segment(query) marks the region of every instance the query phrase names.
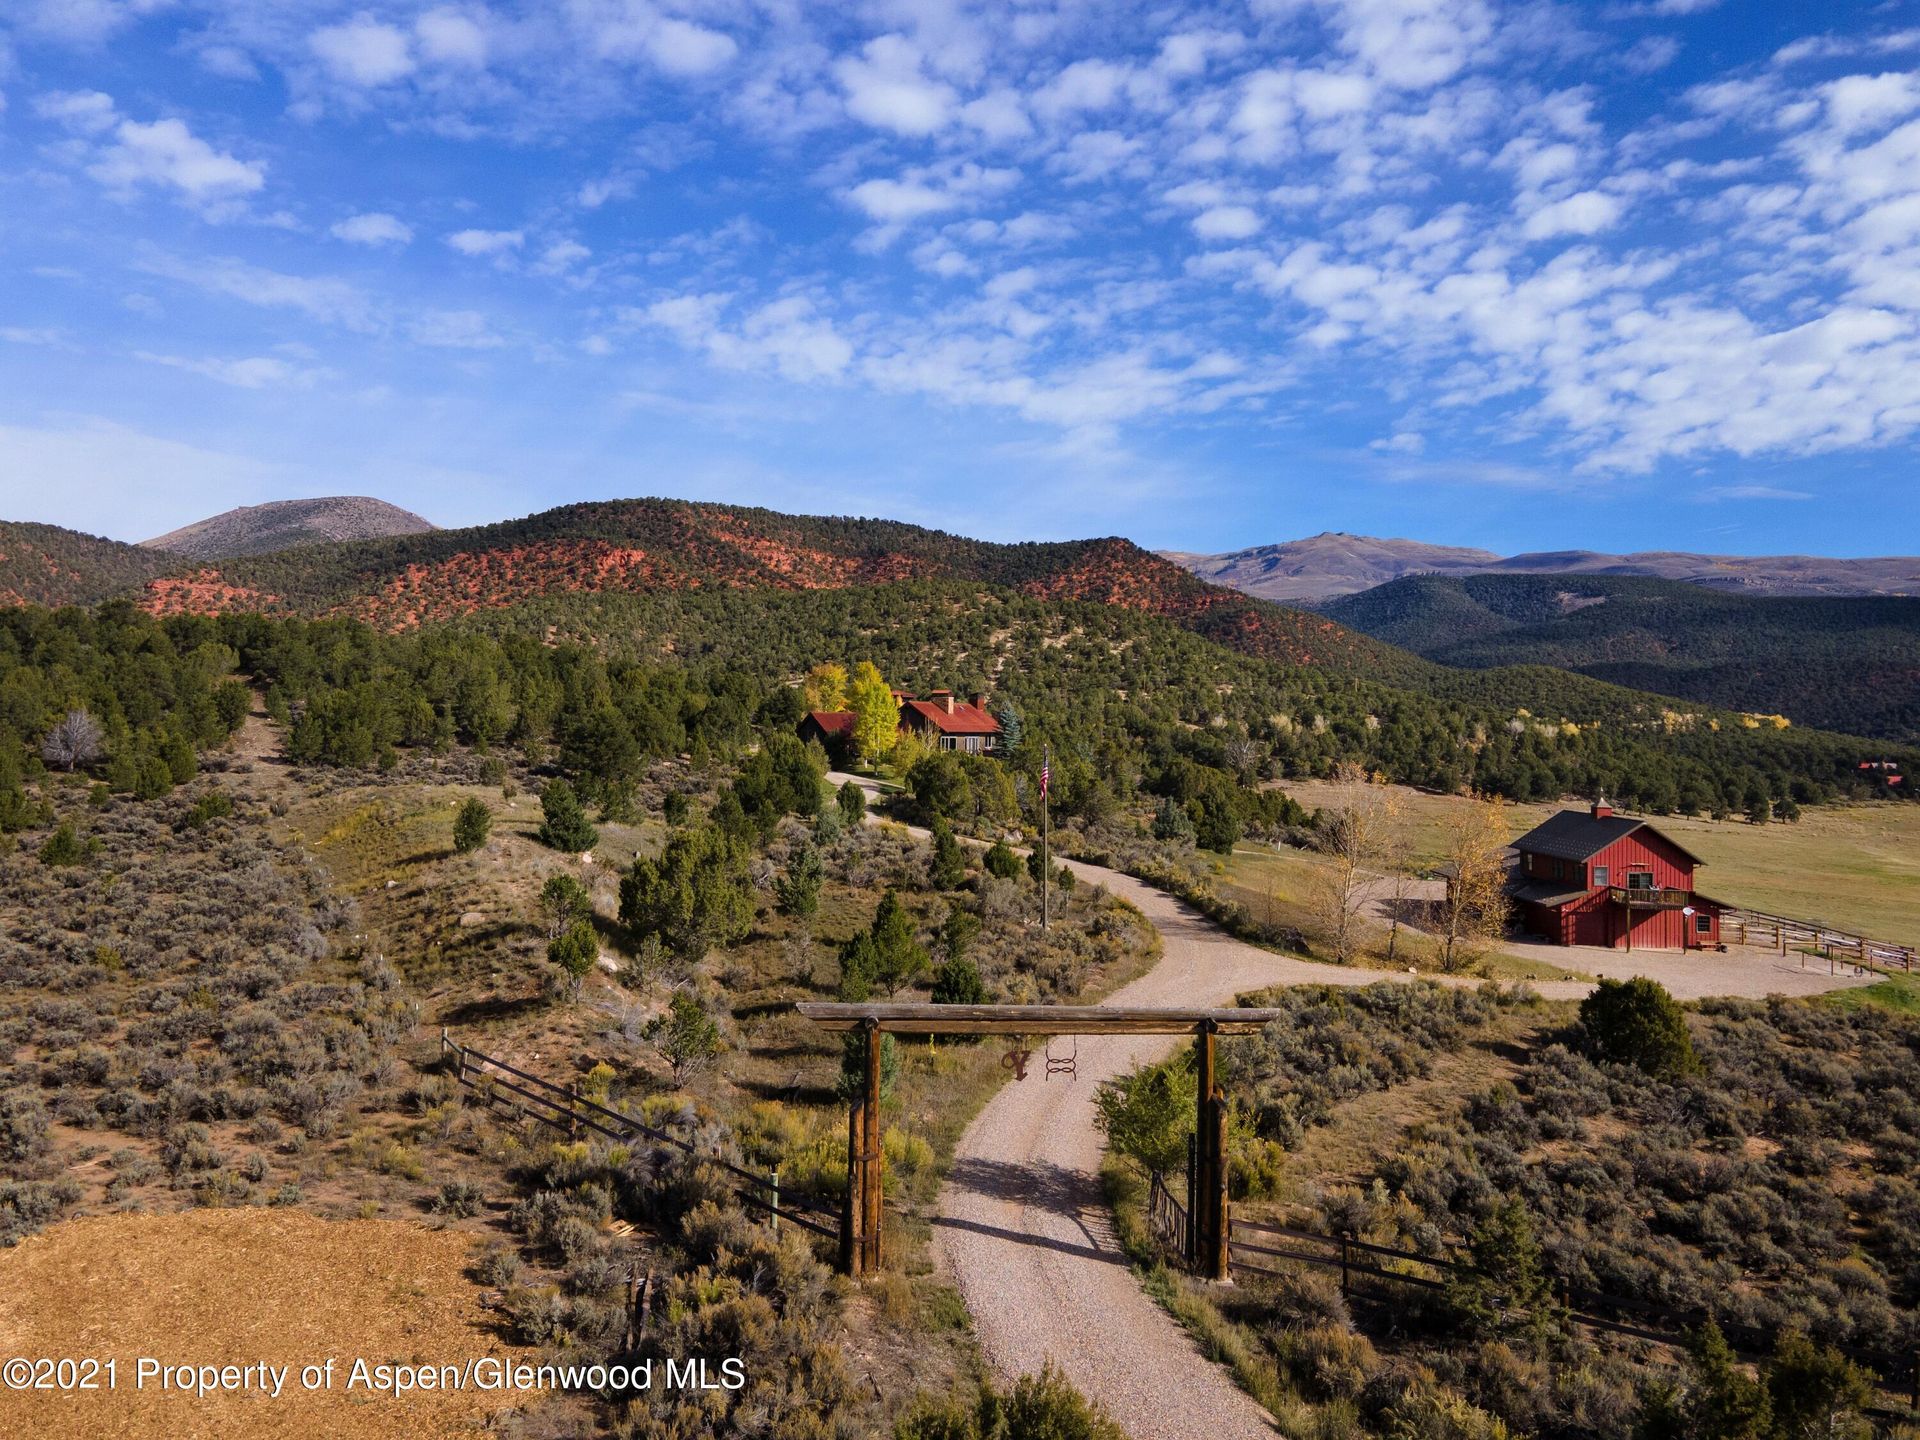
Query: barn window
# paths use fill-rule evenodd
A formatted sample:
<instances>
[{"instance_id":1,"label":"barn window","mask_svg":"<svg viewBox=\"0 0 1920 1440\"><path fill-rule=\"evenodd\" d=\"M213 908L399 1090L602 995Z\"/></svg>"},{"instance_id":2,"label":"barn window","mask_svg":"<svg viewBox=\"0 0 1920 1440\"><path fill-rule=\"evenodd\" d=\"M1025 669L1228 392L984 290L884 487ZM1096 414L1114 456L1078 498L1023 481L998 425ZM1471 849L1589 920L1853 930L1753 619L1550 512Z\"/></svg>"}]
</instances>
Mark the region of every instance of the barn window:
<instances>
[{"instance_id":1,"label":"barn window","mask_svg":"<svg viewBox=\"0 0 1920 1440\"><path fill-rule=\"evenodd\" d=\"M1610 887L1610 866L1596 865L1593 869L1593 884L1597 887Z\"/></svg>"},{"instance_id":2,"label":"barn window","mask_svg":"<svg viewBox=\"0 0 1920 1440\"><path fill-rule=\"evenodd\" d=\"M1700 935L1710 935L1712 931L1712 917L1708 912L1698 911L1694 917L1696 933Z\"/></svg>"},{"instance_id":3,"label":"barn window","mask_svg":"<svg viewBox=\"0 0 1920 1440\"><path fill-rule=\"evenodd\" d=\"M1654 884L1654 876L1652 872L1638 871L1629 871L1628 876L1628 887L1635 889L1652 889Z\"/></svg>"}]
</instances>

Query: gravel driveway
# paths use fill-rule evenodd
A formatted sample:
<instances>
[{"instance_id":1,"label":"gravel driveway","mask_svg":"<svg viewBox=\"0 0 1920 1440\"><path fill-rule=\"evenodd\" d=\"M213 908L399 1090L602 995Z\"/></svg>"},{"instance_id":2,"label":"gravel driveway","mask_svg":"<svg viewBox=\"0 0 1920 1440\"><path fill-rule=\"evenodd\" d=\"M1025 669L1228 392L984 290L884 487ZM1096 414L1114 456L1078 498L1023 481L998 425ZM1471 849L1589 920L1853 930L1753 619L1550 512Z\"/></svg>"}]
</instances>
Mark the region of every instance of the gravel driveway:
<instances>
[{"instance_id":1,"label":"gravel driveway","mask_svg":"<svg viewBox=\"0 0 1920 1440\"><path fill-rule=\"evenodd\" d=\"M1097 1175L1102 1146L1093 1122L1093 1089L1098 1082L1169 1054L1181 1042L1170 1037L1077 1037L1077 1078L1046 1078L1037 1052L1025 1081L1006 1084L961 1137L934 1223L935 1258L955 1277L992 1368L1004 1378L1029 1373L1052 1359L1079 1390L1099 1401L1138 1440L1219 1440L1278 1434L1267 1412L1237 1387L1225 1369L1206 1360L1183 1329L1140 1288L1118 1244ZM1292 959L1235 940L1186 904L1130 876L1078 862L1067 862L1083 881L1100 884L1138 908L1163 936L1164 955L1152 970L1101 1003L1116 1005L1207 1006L1229 1004L1242 992L1277 984L1321 983L1359 985L1406 976ZM1633 956L1621 973L1653 975L1681 995L1800 993L1865 982L1742 957L1650 954ZM1533 987L1548 998L1580 998L1590 987L1582 981L1552 981ZM1054 1041L1054 1054L1064 1055L1075 1041Z\"/></svg>"}]
</instances>

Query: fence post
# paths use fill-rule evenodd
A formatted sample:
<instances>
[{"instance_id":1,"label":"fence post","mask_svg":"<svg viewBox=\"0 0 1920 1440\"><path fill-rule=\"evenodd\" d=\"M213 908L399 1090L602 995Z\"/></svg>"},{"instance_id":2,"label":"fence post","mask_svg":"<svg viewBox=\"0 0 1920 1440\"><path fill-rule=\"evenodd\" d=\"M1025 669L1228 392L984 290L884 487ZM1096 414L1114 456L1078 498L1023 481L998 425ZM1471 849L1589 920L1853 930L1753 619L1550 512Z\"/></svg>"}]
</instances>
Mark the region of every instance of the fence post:
<instances>
[{"instance_id":1,"label":"fence post","mask_svg":"<svg viewBox=\"0 0 1920 1440\"><path fill-rule=\"evenodd\" d=\"M772 1228L777 1235L779 1228L779 1170L775 1167L771 1172L771 1204L770 1204Z\"/></svg>"},{"instance_id":2,"label":"fence post","mask_svg":"<svg viewBox=\"0 0 1920 1440\"><path fill-rule=\"evenodd\" d=\"M1348 1235L1343 1231L1340 1236L1340 1265L1341 1277L1340 1281L1343 1298L1350 1297L1349 1250Z\"/></svg>"},{"instance_id":3,"label":"fence post","mask_svg":"<svg viewBox=\"0 0 1920 1440\"><path fill-rule=\"evenodd\" d=\"M578 1141L580 1130L580 1118L577 1108L579 1096L577 1082L570 1082L566 1089L569 1142Z\"/></svg>"}]
</instances>

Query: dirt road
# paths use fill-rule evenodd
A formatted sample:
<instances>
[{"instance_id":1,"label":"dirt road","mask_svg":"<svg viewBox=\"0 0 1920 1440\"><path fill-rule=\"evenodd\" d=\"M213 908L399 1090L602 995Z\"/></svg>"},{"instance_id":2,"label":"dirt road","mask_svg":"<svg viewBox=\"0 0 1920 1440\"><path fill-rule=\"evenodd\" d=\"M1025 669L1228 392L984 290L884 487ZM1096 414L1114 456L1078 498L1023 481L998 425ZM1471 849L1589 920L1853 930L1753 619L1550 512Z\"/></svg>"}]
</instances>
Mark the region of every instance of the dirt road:
<instances>
[{"instance_id":1,"label":"dirt road","mask_svg":"<svg viewBox=\"0 0 1920 1440\"><path fill-rule=\"evenodd\" d=\"M1079 1037L1075 1080L1048 1079L1037 1062L1025 1081L1007 1084L962 1135L935 1222L935 1250L966 1298L980 1341L996 1372L1006 1378L1036 1370L1051 1358L1078 1388L1099 1400L1139 1440L1229 1440L1277 1433L1265 1411L1236 1386L1224 1369L1204 1359L1188 1335L1141 1289L1118 1246L1097 1176L1102 1147L1093 1123L1092 1091L1099 1081L1170 1053L1176 1042L1164 1037ZM1071 861L1080 879L1103 885L1138 908L1163 936L1164 956L1150 972L1105 1000L1106 1005L1227 1005L1241 992L1276 984L1322 983L1359 985L1406 976L1320 964L1281 956L1231 938L1186 904L1129 876ZM1802 993L1860 982L1739 957L1659 954L1633 957L1627 973L1653 975L1680 995ZM1579 998L1590 988L1584 981L1552 981L1534 987L1549 998ZM1055 1041L1054 1055L1065 1055L1074 1042Z\"/></svg>"}]
</instances>

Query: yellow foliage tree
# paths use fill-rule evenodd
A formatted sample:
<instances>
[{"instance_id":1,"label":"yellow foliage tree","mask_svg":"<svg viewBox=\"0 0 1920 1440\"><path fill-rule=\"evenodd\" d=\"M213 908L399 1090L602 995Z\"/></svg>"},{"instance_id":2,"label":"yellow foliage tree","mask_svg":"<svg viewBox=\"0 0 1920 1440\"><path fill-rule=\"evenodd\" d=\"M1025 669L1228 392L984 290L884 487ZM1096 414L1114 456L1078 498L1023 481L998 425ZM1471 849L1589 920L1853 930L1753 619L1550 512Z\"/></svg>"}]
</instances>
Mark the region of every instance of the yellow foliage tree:
<instances>
[{"instance_id":1,"label":"yellow foliage tree","mask_svg":"<svg viewBox=\"0 0 1920 1440\"><path fill-rule=\"evenodd\" d=\"M848 692L847 704L854 714L854 747L863 760L871 761L884 757L896 744L899 711L890 687L874 664L862 660L854 667Z\"/></svg>"},{"instance_id":2,"label":"yellow foliage tree","mask_svg":"<svg viewBox=\"0 0 1920 1440\"><path fill-rule=\"evenodd\" d=\"M842 711L848 708L848 673L845 666L836 662L823 662L814 666L807 674L804 685L804 692L807 708L816 711Z\"/></svg>"}]
</instances>

